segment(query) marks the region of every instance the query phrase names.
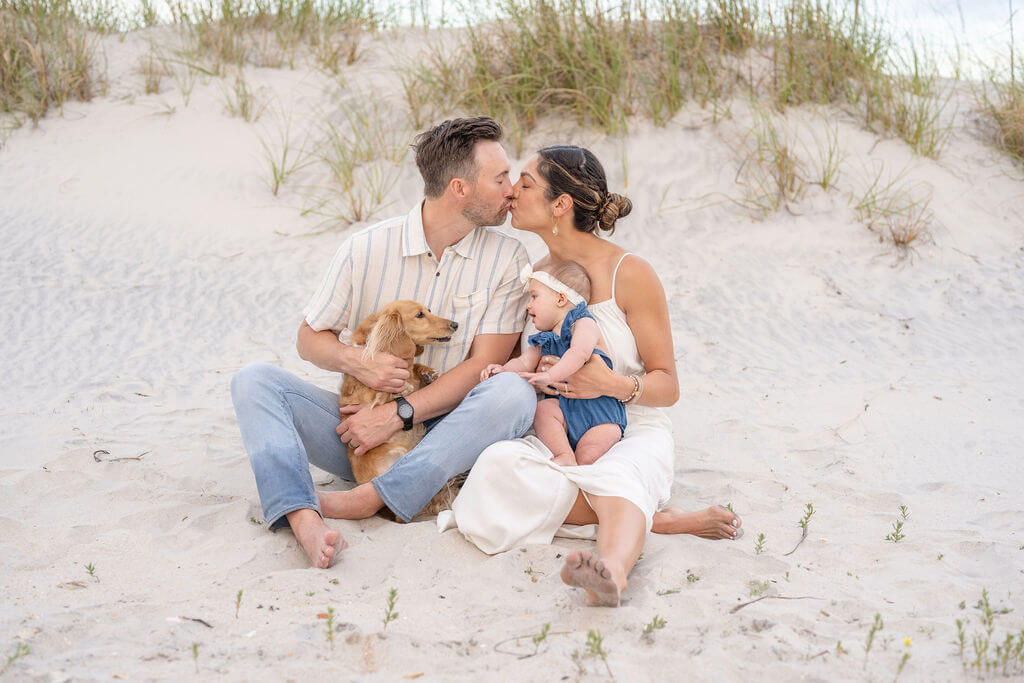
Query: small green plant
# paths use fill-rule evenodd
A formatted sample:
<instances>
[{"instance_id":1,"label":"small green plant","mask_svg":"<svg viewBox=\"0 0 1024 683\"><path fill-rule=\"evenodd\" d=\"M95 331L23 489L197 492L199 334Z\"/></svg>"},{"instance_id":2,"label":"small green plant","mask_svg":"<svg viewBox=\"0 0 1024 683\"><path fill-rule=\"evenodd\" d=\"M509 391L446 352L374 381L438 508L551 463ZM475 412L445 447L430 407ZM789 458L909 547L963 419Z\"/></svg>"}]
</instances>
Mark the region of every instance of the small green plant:
<instances>
[{"instance_id":1,"label":"small green plant","mask_svg":"<svg viewBox=\"0 0 1024 683\"><path fill-rule=\"evenodd\" d=\"M307 591L306 594L307 597L311 597L315 595L315 591Z\"/></svg>"},{"instance_id":2,"label":"small green plant","mask_svg":"<svg viewBox=\"0 0 1024 683\"><path fill-rule=\"evenodd\" d=\"M251 524L257 525L261 525L264 523L263 521L258 519L253 516L250 516L249 520Z\"/></svg>"},{"instance_id":3,"label":"small green plant","mask_svg":"<svg viewBox=\"0 0 1024 683\"><path fill-rule=\"evenodd\" d=\"M242 589L239 589L236 595L236 599L235 603L236 611L235 615L237 620L241 601L242 601L243 591Z\"/></svg>"},{"instance_id":4,"label":"small green plant","mask_svg":"<svg viewBox=\"0 0 1024 683\"><path fill-rule=\"evenodd\" d=\"M700 576L694 574L691 570L687 569L686 577L687 583L694 583L700 580Z\"/></svg>"},{"instance_id":5,"label":"small green plant","mask_svg":"<svg viewBox=\"0 0 1024 683\"><path fill-rule=\"evenodd\" d=\"M908 648L903 654L898 666L896 674L897 680L902 672L911 656L908 644ZM910 639L904 639L907 641Z\"/></svg>"},{"instance_id":6,"label":"small green plant","mask_svg":"<svg viewBox=\"0 0 1024 683\"><path fill-rule=\"evenodd\" d=\"M657 595L664 596L673 594L680 593L680 589L666 589L657 591ZM698 579L699 581L699 576Z\"/></svg>"},{"instance_id":7,"label":"small green plant","mask_svg":"<svg viewBox=\"0 0 1024 683\"><path fill-rule=\"evenodd\" d=\"M799 527L806 529L809 522L811 518L815 512L813 505L811 503L807 503L805 507L805 511L804 515L798 523Z\"/></svg>"},{"instance_id":8,"label":"small green plant","mask_svg":"<svg viewBox=\"0 0 1024 683\"><path fill-rule=\"evenodd\" d=\"M334 618L334 608L330 605L326 611L326 636L330 644L331 649L333 652L335 639Z\"/></svg>"},{"instance_id":9,"label":"small green plant","mask_svg":"<svg viewBox=\"0 0 1024 683\"><path fill-rule=\"evenodd\" d=\"M588 631L586 646L589 655L599 657L605 665L610 678L614 678L607 662L607 656L608 652L603 648L603 637L597 629L592 629Z\"/></svg>"},{"instance_id":10,"label":"small green plant","mask_svg":"<svg viewBox=\"0 0 1024 683\"><path fill-rule=\"evenodd\" d=\"M200 672L198 666L199 646L199 642L192 642L191 647L192 657L194 661L195 669L196 673Z\"/></svg>"},{"instance_id":11,"label":"small green plant","mask_svg":"<svg viewBox=\"0 0 1024 683\"><path fill-rule=\"evenodd\" d=\"M801 536L797 543L792 550L784 554L783 556L788 556L792 554L796 551L806 538L808 534L808 525L811 518L815 512L814 506L810 503L805 504L805 511L803 517L798 521L798 525L802 530Z\"/></svg>"},{"instance_id":12,"label":"small green plant","mask_svg":"<svg viewBox=\"0 0 1024 683\"><path fill-rule=\"evenodd\" d=\"M732 506L731 503L731 502L726 504L726 508L732 513L735 514L735 511Z\"/></svg>"},{"instance_id":13,"label":"small green plant","mask_svg":"<svg viewBox=\"0 0 1024 683\"><path fill-rule=\"evenodd\" d=\"M644 626L642 633L643 636L649 636L653 635L654 631L664 628L667 622L658 615L655 615L649 623Z\"/></svg>"},{"instance_id":14,"label":"small green plant","mask_svg":"<svg viewBox=\"0 0 1024 683\"><path fill-rule=\"evenodd\" d=\"M98 576L97 578L95 574L96 568L91 562L87 564L84 567L87 572L89 576L99 581Z\"/></svg>"},{"instance_id":15,"label":"small green plant","mask_svg":"<svg viewBox=\"0 0 1024 683\"><path fill-rule=\"evenodd\" d=\"M754 550L756 554L760 554L764 552L766 548L766 538L764 533L760 533L757 538L755 545Z\"/></svg>"},{"instance_id":16,"label":"small green plant","mask_svg":"<svg viewBox=\"0 0 1024 683\"><path fill-rule=\"evenodd\" d=\"M18 643L11 655L8 655L4 667L0 671L0 675L3 675L17 660L29 655L31 651L28 645L23 643Z\"/></svg>"},{"instance_id":17,"label":"small green plant","mask_svg":"<svg viewBox=\"0 0 1024 683\"><path fill-rule=\"evenodd\" d=\"M885 540L891 541L897 543L906 536L902 532L904 524L902 520L893 521L893 531L885 537Z\"/></svg>"},{"instance_id":18,"label":"small green plant","mask_svg":"<svg viewBox=\"0 0 1024 683\"><path fill-rule=\"evenodd\" d=\"M532 642L534 643L535 647L539 647L540 644L545 641L549 632L550 628L550 623L547 622L543 624L540 632L531 637Z\"/></svg>"},{"instance_id":19,"label":"small green plant","mask_svg":"<svg viewBox=\"0 0 1024 683\"><path fill-rule=\"evenodd\" d=\"M749 593L750 597L755 597L764 593L770 588L770 581L764 581L752 580L748 582Z\"/></svg>"},{"instance_id":20,"label":"small green plant","mask_svg":"<svg viewBox=\"0 0 1024 683\"><path fill-rule=\"evenodd\" d=\"M876 613L873 624L870 628L865 646L865 666L874 641L876 634L884 628L883 621L879 613Z\"/></svg>"},{"instance_id":21,"label":"small green plant","mask_svg":"<svg viewBox=\"0 0 1024 683\"><path fill-rule=\"evenodd\" d=\"M900 505L899 508L900 515L903 520L907 520L910 514L909 509L906 505Z\"/></svg>"},{"instance_id":22,"label":"small green plant","mask_svg":"<svg viewBox=\"0 0 1024 683\"><path fill-rule=\"evenodd\" d=\"M962 666L966 669L966 663L964 660L964 653L966 642L966 635L965 624L962 619L957 619L955 623L957 628L957 637L952 644L958 647L958 653Z\"/></svg>"},{"instance_id":23,"label":"small green plant","mask_svg":"<svg viewBox=\"0 0 1024 683\"><path fill-rule=\"evenodd\" d=\"M849 652L843 647L840 639L837 643L835 653L839 655L849 654Z\"/></svg>"},{"instance_id":24,"label":"small green plant","mask_svg":"<svg viewBox=\"0 0 1024 683\"><path fill-rule=\"evenodd\" d=\"M397 619L400 614L394 610L397 599L397 589L391 588L389 592L385 614L383 620L383 626L386 631L388 623Z\"/></svg>"}]
</instances>

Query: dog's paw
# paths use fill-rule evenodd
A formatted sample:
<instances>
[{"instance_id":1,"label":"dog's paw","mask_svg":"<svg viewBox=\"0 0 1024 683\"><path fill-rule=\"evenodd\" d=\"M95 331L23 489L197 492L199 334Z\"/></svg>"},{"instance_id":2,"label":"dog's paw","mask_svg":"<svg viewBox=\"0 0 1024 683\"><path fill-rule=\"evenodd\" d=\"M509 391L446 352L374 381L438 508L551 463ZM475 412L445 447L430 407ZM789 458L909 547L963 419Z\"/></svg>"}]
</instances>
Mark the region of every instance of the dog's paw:
<instances>
[{"instance_id":1,"label":"dog's paw","mask_svg":"<svg viewBox=\"0 0 1024 683\"><path fill-rule=\"evenodd\" d=\"M436 370L430 370L422 373L421 378L423 386L429 385L434 382L438 378L439 374Z\"/></svg>"}]
</instances>

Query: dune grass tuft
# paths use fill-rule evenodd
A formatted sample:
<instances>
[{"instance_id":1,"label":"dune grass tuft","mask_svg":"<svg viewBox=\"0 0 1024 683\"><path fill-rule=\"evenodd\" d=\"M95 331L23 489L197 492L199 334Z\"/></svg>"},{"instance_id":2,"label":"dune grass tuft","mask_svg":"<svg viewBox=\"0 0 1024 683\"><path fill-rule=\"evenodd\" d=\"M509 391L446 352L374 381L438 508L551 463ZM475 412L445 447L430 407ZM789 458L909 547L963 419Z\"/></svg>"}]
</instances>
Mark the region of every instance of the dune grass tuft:
<instances>
[{"instance_id":1,"label":"dune grass tuft","mask_svg":"<svg viewBox=\"0 0 1024 683\"><path fill-rule=\"evenodd\" d=\"M0 0L0 112L25 114L35 123L53 108L59 108L69 100L89 101L99 88L99 80L93 65L98 42L79 18L69 0Z\"/></svg>"}]
</instances>

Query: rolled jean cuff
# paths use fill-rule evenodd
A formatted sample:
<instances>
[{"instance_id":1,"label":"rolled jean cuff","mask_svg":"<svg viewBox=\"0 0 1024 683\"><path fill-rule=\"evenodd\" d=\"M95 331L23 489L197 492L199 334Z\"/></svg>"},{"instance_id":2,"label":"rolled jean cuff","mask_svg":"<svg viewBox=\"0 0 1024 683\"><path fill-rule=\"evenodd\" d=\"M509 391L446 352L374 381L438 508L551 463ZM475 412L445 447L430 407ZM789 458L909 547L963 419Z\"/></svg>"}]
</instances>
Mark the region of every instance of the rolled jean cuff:
<instances>
[{"instance_id":1,"label":"rolled jean cuff","mask_svg":"<svg viewBox=\"0 0 1024 683\"><path fill-rule=\"evenodd\" d=\"M273 514L264 514L268 530L275 531L285 527L290 526L288 521L286 515L292 512L303 509L311 509L323 518L319 504L311 505L307 503L301 503L294 505L286 506L282 507L280 511Z\"/></svg>"},{"instance_id":2,"label":"rolled jean cuff","mask_svg":"<svg viewBox=\"0 0 1024 683\"><path fill-rule=\"evenodd\" d=\"M376 477L370 482L385 505L388 508L400 519L404 522L408 523L419 510L415 511L411 514L407 514L398 508L398 504L391 498L387 494L380 485Z\"/></svg>"}]
</instances>

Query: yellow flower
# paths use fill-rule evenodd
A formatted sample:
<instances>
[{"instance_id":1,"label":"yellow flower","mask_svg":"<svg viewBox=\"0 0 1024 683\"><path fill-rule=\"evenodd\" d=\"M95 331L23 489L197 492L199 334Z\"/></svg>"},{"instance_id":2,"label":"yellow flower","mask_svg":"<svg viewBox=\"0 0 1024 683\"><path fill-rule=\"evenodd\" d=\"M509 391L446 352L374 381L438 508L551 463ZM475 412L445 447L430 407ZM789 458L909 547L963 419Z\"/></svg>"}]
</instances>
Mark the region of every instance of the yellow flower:
<instances>
[{"instance_id":1,"label":"yellow flower","mask_svg":"<svg viewBox=\"0 0 1024 683\"><path fill-rule=\"evenodd\" d=\"M906 636L903 640L904 644L909 647L911 644L911 638L907 637Z\"/></svg>"}]
</instances>

